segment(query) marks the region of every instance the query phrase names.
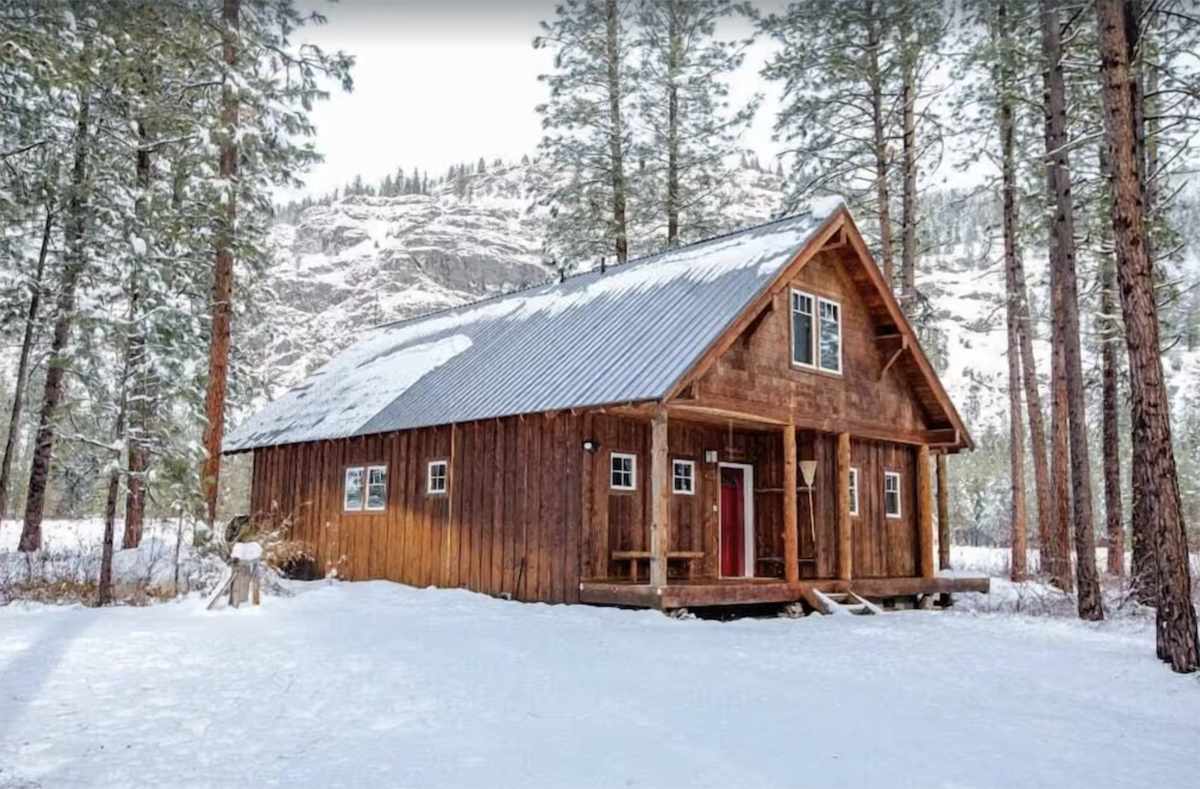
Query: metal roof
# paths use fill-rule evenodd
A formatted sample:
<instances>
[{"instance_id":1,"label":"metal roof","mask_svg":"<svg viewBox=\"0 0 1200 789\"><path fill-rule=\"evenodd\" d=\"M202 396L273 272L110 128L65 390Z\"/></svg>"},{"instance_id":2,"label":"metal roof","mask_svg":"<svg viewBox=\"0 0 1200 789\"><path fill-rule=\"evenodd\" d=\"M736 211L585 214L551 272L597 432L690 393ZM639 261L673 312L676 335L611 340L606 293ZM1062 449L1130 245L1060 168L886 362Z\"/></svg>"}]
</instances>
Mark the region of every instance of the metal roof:
<instances>
[{"instance_id":1,"label":"metal roof","mask_svg":"<svg viewBox=\"0 0 1200 789\"><path fill-rule=\"evenodd\" d=\"M356 436L545 411L661 398L783 269L829 217L826 210L792 216L766 224L549 284L375 328L229 435L223 445L227 453L259 447Z\"/></svg>"}]
</instances>

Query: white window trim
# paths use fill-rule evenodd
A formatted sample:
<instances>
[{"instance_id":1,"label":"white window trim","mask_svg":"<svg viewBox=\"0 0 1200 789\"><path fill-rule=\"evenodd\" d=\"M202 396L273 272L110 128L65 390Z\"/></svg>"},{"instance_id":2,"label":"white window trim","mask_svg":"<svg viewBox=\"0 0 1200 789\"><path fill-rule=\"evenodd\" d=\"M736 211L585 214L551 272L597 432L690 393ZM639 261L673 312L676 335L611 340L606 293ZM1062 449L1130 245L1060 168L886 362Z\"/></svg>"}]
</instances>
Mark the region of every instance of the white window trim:
<instances>
[{"instance_id":1,"label":"white window trim","mask_svg":"<svg viewBox=\"0 0 1200 789\"><path fill-rule=\"evenodd\" d=\"M363 489L363 510L373 512L381 512L386 510L387 498L387 482L388 468L386 465L378 464L365 467ZM370 504L370 494L371 484L370 480L371 472L381 470L384 476L383 489L383 505L373 508Z\"/></svg>"},{"instance_id":2,"label":"white window trim","mask_svg":"<svg viewBox=\"0 0 1200 789\"><path fill-rule=\"evenodd\" d=\"M610 481L610 487L615 490L632 491L637 489L637 455L629 453L611 452L610 457L609 475ZM618 459L628 459L631 461L630 466L630 476L631 484L628 486L615 484L613 481L613 461Z\"/></svg>"},{"instance_id":3,"label":"white window trim","mask_svg":"<svg viewBox=\"0 0 1200 789\"><path fill-rule=\"evenodd\" d=\"M788 311L791 362L793 367L836 375L843 375L843 314L841 302L834 299L827 298L796 288L791 288L789 295L789 313ZM798 362L795 357L795 329L794 325L795 299L797 294L812 299L813 311L810 316L812 321L812 343L811 352L813 363ZM832 304L837 310L838 347L837 370L821 367L821 304Z\"/></svg>"},{"instance_id":4,"label":"white window trim","mask_svg":"<svg viewBox=\"0 0 1200 789\"><path fill-rule=\"evenodd\" d=\"M850 489L854 494L850 497L850 507L849 514L852 516L859 516L859 499L860 495L859 482L860 476L858 467L852 467L849 469Z\"/></svg>"},{"instance_id":5,"label":"white window trim","mask_svg":"<svg viewBox=\"0 0 1200 789\"><path fill-rule=\"evenodd\" d=\"M795 358L795 333L796 295L805 296L812 301L813 311L809 316L812 322L812 338L815 345L819 329L819 319L817 303L817 298L812 294L792 287L789 296L789 310L788 315L790 344L789 351L791 362L794 367L813 370L818 369L819 359L816 347L811 347L813 363L807 363L799 361Z\"/></svg>"},{"instance_id":6,"label":"white window trim","mask_svg":"<svg viewBox=\"0 0 1200 789\"><path fill-rule=\"evenodd\" d=\"M445 495L448 491L449 470L448 461L444 460L432 460L427 463L427 482L426 493L429 495ZM442 486L439 490L434 488L434 469L440 465L443 469L441 476Z\"/></svg>"},{"instance_id":7,"label":"white window trim","mask_svg":"<svg viewBox=\"0 0 1200 789\"><path fill-rule=\"evenodd\" d=\"M818 297L817 302L816 330L814 334L814 342L816 346L814 357L817 363L817 368L823 372L842 375L842 361L843 343L842 328L843 316L840 302L830 299ZM838 341L837 366L836 370L828 369L821 365L820 351L821 345L820 339L821 329L821 308L822 304L829 304L835 307L837 314L837 333Z\"/></svg>"},{"instance_id":8,"label":"white window trim","mask_svg":"<svg viewBox=\"0 0 1200 789\"><path fill-rule=\"evenodd\" d=\"M343 484L343 512L358 512L363 511L366 501L366 472L364 466L349 466L344 469ZM361 481L360 488L360 504L356 507L349 506L349 501L348 496L350 489L348 482L350 475L354 472L359 472Z\"/></svg>"},{"instance_id":9,"label":"white window trim","mask_svg":"<svg viewBox=\"0 0 1200 789\"><path fill-rule=\"evenodd\" d=\"M884 476L884 501L885 517L889 519L900 519L902 516L902 495L901 476L900 472L890 471L885 471ZM887 483L889 479L896 479L896 502L897 508L894 513L887 511L888 501L888 494Z\"/></svg>"},{"instance_id":10,"label":"white window trim","mask_svg":"<svg viewBox=\"0 0 1200 789\"><path fill-rule=\"evenodd\" d=\"M695 466L695 462L687 459L672 459L672 489L674 494L681 495L695 495L696 481ZM681 465L688 467L688 473L686 477L681 477L676 474L676 467ZM678 486L678 482L685 479L690 483L690 489L683 489Z\"/></svg>"}]
</instances>

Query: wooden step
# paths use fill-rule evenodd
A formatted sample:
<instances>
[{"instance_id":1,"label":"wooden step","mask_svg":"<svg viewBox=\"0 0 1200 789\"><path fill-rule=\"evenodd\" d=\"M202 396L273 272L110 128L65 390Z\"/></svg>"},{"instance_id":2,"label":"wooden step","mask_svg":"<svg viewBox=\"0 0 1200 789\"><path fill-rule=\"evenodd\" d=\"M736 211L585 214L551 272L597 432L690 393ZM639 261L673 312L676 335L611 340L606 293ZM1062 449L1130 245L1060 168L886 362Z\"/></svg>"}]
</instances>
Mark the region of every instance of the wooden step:
<instances>
[{"instance_id":1,"label":"wooden step","mask_svg":"<svg viewBox=\"0 0 1200 789\"><path fill-rule=\"evenodd\" d=\"M831 615L847 614L856 615L873 615L883 613L882 609L866 600L851 592L822 592L812 588L809 593L805 593L805 598L813 608L821 613Z\"/></svg>"}]
</instances>

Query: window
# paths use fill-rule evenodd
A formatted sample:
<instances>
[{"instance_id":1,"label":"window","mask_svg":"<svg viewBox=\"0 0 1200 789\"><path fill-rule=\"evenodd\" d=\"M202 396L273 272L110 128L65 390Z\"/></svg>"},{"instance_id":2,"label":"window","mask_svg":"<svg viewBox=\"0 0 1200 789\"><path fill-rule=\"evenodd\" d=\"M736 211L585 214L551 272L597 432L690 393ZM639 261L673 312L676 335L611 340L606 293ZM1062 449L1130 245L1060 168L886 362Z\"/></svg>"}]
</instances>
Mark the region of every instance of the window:
<instances>
[{"instance_id":1,"label":"window","mask_svg":"<svg viewBox=\"0 0 1200 789\"><path fill-rule=\"evenodd\" d=\"M856 517L859 513L859 468L851 467L849 471L849 514Z\"/></svg>"},{"instance_id":2,"label":"window","mask_svg":"<svg viewBox=\"0 0 1200 789\"><path fill-rule=\"evenodd\" d=\"M802 366L814 367L813 340L813 297L807 294L792 290L792 319L793 363Z\"/></svg>"},{"instance_id":3,"label":"window","mask_svg":"<svg viewBox=\"0 0 1200 789\"><path fill-rule=\"evenodd\" d=\"M820 366L822 370L841 373L841 349L840 304L820 298L819 303L820 327Z\"/></svg>"},{"instance_id":4,"label":"window","mask_svg":"<svg viewBox=\"0 0 1200 789\"><path fill-rule=\"evenodd\" d=\"M694 495L695 491L694 484L694 469L695 465L693 461L677 459L673 461L673 492L677 494Z\"/></svg>"},{"instance_id":5,"label":"window","mask_svg":"<svg viewBox=\"0 0 1200 789\"><path fill-rule=\"evenodd\" d=\"M621 490L636 490L636 455L613 452L611 456L611 488Z\"/></svg>"},{"instance_id":6,"label":"window","mask_svg":"<svg viewBox=\"0 0 1200 789\"><path fill-rule=\"evenodd\" d=\"M427 493L432 494L443 494L447 492L448 472L448 465L446 461L442 460L428 462L427 481Z\"/></svg>"},{"instance_id":7,"label":"window","mask_svg":"<svg viewBox=\"0 0 1200 789\"><path fill-rule=\"evenodd\" d=\"M889 518L897 518L901 517L901 505L900 474L897 472L885 472L884 478L885 486L885 515Z\"/></svg>"},{"instance_id":8,"label":"window","mask_svg":"<svg viewBox=\"0 0 1200 789\"><path fill-rule=\"evenodd\" d=\"M366 470L366 498L365 509L369 511L384 511L386 504L387 476L387 466L369 466Z\"/></svg>"},{"instance_id":9,"label":"window","mask_svg":"<svg viewBox=\"0 0 1200 789\"><path fill-rule=\"evenodd\" d=\"M815 368L830 372L842 373L840 306L836 301L815 297L810 294L793 290L791 294L792 340L792 362L797 366Z\"/></svg>"},{"instance_id":10,"label":"window","mask_svg":"<svg viewBox=\"0 0 1200 789\"><path fill-rule=\"evenodd\" d=\"M350 467L345 470L344 497L344 511L361 511L363 507L363 485L364 471L363 467Z\"/></svg>"}]
</instances>

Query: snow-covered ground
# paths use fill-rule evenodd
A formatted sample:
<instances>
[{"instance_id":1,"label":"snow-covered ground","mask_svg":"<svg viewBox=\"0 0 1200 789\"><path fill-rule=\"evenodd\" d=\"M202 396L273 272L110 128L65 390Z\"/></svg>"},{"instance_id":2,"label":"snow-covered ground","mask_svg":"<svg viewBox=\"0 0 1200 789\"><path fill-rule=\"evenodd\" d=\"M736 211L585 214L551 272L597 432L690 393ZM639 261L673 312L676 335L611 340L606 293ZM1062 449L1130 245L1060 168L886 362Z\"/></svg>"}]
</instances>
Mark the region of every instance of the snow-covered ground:
<instances>
[{"instance_id":1,"label":"snow-covered ground","mask_svg":"<svg viewBox=\"0 0 1200 789\"><path fill-rule=\"evenodd\" d=\"M1155 659L1153 629L1138 621L1087 625L1071 621L916 610L864 617L713 621L670 619L656 613L510 603L460 591L418 590L384 582L315 584L293 598L268 597L260 608L206 613L199 598L144 608L97 609L11 605L0 611L0 787L245 786L821 786L1191 787L1200 771L1200 686L1195 678L1175 675Z\"/></svg>"}]
</instances>

